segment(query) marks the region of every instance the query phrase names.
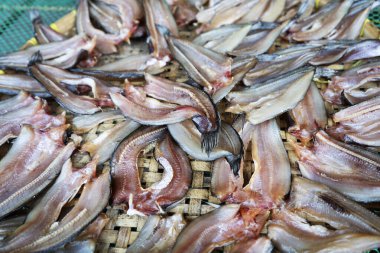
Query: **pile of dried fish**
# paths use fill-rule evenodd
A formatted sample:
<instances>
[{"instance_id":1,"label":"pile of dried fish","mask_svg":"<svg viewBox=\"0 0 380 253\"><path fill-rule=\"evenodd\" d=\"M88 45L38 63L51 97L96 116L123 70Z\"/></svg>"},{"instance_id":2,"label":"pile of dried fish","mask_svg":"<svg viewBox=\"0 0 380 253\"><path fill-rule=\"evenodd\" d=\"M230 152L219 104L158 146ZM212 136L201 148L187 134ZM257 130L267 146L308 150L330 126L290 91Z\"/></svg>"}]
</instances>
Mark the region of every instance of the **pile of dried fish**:
<instances>
[{"instance_id":1,"label":"pile of dried fish","mask_svg":"<svg viewBox=\"0 0 380 253\"><path fill-rule=\"evenodd\" d=\"M380 201L380 44L377 31L367 21L368 13L379 4L372 0L79 0L76 18L76 28L65 35L46 25L36 11L30 12L37 45L0 57L0 66L4 71L0 76L0 252L94 252L98 238L109 219L103 212L110 206L128 214L147 217L146 223L126 252L189 252L202 253L226 246L225 252L362 252L380 247L380 220L372 208ZM212 161L211 191L219 203L209 203L214 210L191 220L174 211L177 205L184 202L193 180L191 160ZM163 177L148 185L142 184L138 157L152 151ZM126 55L123 51L136 45L143 50L138 54ZM286 134L287 144L283 140L284 121L288 123ZM326 106L335 110L331 116L326 111ZM290 165L297 158L298 170Z\"/></svg>"}]
</instances>

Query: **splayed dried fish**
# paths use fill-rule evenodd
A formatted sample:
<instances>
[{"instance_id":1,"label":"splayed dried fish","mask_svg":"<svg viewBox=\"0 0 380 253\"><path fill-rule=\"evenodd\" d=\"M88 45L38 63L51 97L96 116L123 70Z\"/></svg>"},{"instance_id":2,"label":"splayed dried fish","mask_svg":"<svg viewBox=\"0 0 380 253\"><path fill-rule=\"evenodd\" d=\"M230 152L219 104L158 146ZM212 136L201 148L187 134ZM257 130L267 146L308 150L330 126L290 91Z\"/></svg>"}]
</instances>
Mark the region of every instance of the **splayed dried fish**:
<instances>
[{"instance_id":1,"label":"splayed dried fish","mask_svg":"<svg viewBox=\"0 0 380 253\"><path fill-rule=\"evenodd\" d=\"M376 97L372 99L358 104L342 110L335 114L334 114L333 118L337 125L327 129L327 132L334 137L346 142L353 142L364 145L373 146L380 146L380 124L379 120L380 116L380 97Z\"/></svg>"},{"instance_id":2,"label":"splayed dried fish","mask_svg":"<svg viewBox=\"0 0 380 253\"><path fill-rule=\"evenodd\" d=\"M316 57L309 62L314 65L324 65L331 64L337 62L347 63L359 60L375 58L380 56L380 41L375 39L373 40L350 41L346 41L333 43L324 47L319 53Z\"/></svg>"},{"instance_id":3,"label":"splayed dried fish","mask_svg":"<svg viewBox=\"0 0 380 253\"><path fill-rule=\"evenodd\" d=\"M127 248L127 253L141 253L150 252L154 253L165 252L170 252L179 234L185 226L186 222L181 214L176 214L166 217L161 217L157 215L151 215L147 220L135 241Z\"/></svg>"},{"instance_id":4,"label":"splayed dried fish","mask_svg":"<svg viewBox=\"0 0 380 253\"><path fill-rule=\"evenodd\" d=\"M1 74L0 77L0 93L8 94L9 95L13 95L18 93L21 91L25 91L33 94L40 97L49 97L50 95L42 85L37 81L31 77L28 76L23 74Z\"/></svg>"},{"instance_id":5,"label":"splayed dried fish","mask_svg":"<svg viewBox=\"0 0 380 253\"><path fill-rule=\"evenodd\" d=\"M222 121L218 137L216 141L217 145L208 154L201 146L201 134L199 131L191 121L188 120L180 123L167 125L171 135L185 152L196 159L207 161L212 161L225 156L236 176L239 170L243 152L243 147L242 142L237 132L231 126Z\"/></svg>"},{"instance_id":6,"label":"splayed dried fish","mask_svg":"<svg viewBox=\"0 0 380 253\"><path fill-rule=\"evenodd\" d=\"M91 253L95 252L96 244L99 237L103 229L110 220L105 213L101 213L75 240L64 245L64 247L55 250L55 252L60 253L75 253L79 252L84 253Z\"/></svg>"},{"instance_id":7,"label":"splayed dried fish","mask_svg":"<svg viewBox=\"0 0 380 253\"><path fill-rule=\"evenodd\" d=\"M230 244L236 241L244 240L248 238L255 238L261 230L269 214L260 210L248 211L241 209L240 205L234 204L222 206L209 213L201 216L191 222L180 234L172 251L173 253L188 252L195 253L210 252L217 247L219 247Z\"/></svg>"},{"instance_id":8,"label":"splayed dried fish","mask_svg":"<svg viewBox=\"0 0 380 253\"><path fill-rule=\"evenodd\" d=\"M231 24L235 22L241 18L249 12L256 4L258 0L222 0L213 5L206 9L204 9L197 13L196 17L198 22L204 24L203 29L211 29L219 27L223 25Z\"/></svg>"},{"instance_id":9,"label":"splayed dried fish","mask_svg":"<svg viewBox=\"0 0 380 253\"><path fill-rule=\"evenodd\" d=\"M130 85L126 85L125 96L115 93L111 93L111 97L114 103L118 106L125 116L129 117L142 124L151 125L160 125L177 123L191 118L197 128L202 134L202 148L209 152L215 147L220 124L219 116L213 103L210 98L205 92L186 84L173 82L169 80L146 74L145 77L147 83L143 88Z\"/></svg>"},{"instance_id":10,"label":"splayed dried fish","mask_svg":"<svg viewBox=\"0 0 380 253\"><path fill-rule=\"evenodd\" d=\"M90 115L83 115L77 116L72 119L72 125L74 132L79 134L88 132L89 131L93 128L106 121L115 120L120 120L124 118L125 118L122 113L118 110L113 110L109 111L101 112Z\"/></svg>"},{"instance_id":11,"label":"splayed dried fish","mask_svg":"<svg viewBox=\"0 0 380 253\"><path fill-rule=\"evenodd\" d=\"M177 25L166 1L162 0L144 0L143 2L146 15L146 22L149 33L149 42L153 51L152 53L154 57L165 62L169 61L170 51L165 36L168 34L164 34L164 28L166 33L169 33L173 36L178 37L179 33L178 30Z\"/></svg>"},{"instance_id":12,"label":"splayed dried fish","mask_svg":"<svg viewBox=\"0 0 380 253\"><path fill-rule=\"evenodd\" d=\"M272 208L280 204L283 198L288 192L290 188L290 166L288 158L279 133L279 129L275 120L271 120L257 125L248 127L250 134L240 133L252 141L252 158L255 163L255 170L248 184L243 188L243 181L242 172L239 176L233 175L227 170L228 166L223 160L216 160L213 165L212 188L213 193L222 201L229 203L242 203L243 206L248 207Z\"/></svg>"},{"instance_id":13,"label":"splayed dried fish","mask_svg":"<svg viewBox=\"0 0 380 253\"><path fill-rule=\"evenodd\" d=\"M353 3L349 11L345 17L341 21L334 30L333 29L327 37L327 39L338 40L354 40L359 37L362 30L363 25L368 17L371 6L374 2L374 0L370 0L368 1L357 1Z\"/></svg>"},{"instance_id":14,"label":"splayed dried fish","mask_svg":"<svg viewBox=\"0 0 380 253\"><path fill-rule=\"evenodd\" d=\"M85 185L80 197L78 201L72 209L59 221L57 226L33 242L13 252L34 252L49 251L64 245L69 239L74 237L80 233L83 229L93 221L106 206L108 203L108 199L110 195L110 185L111 181L109 173L105 172L92 180Z\"/></svg>"},{"instance_id":15,"label":"splayed dried fish","mask_svg":"<svg viewBox=\"0 0 380 253\"><path fill-rule=\"evenodd\" d=\"M98 164L101 164L105 162L110 159L113 153L116 149L120 142L138 128L140 124L132 120L127 118L124 122L119 122L112 128L105 131L100 134L94 139L84 143L81 148L81 150L89 153L93 157L98 157Z\"/></svg>"},{"instance_id":16,"label":"splayed dried fish","mask_svg":"<svg viewBox=\"0 0 380 253\"><path fill-rule=\"evenodd\" d=\"M64 41L54 42L46 44L34 46L22 51L17 52L6 55L0 57L0 68L7 69L7 68L14 69L27 70L28 64L32 61L36 61L35 57L37 52L39 52L40 57L43 63L65 69L69 68L74 66L85 52L92 52L95 46L95 40L90 40L87 36L83 35L76 35Z\"/></svg>"},{"instance_id":17,"label":"splayed dried fish","mask_svg":"<svg viewBox=\"0 0 380 253\"><path fill-rule=\"evenodd\" d=\"M133 0L126 1L116 0L103 0L101 1L108 5L112 5L111 9L115 9L117 13L120 18L121 23L117 34L110 34L96 28L92 23L90 17L89 4L89 0L80 0L78 10L76 25L78 32L86 34L92 38L96 38L96 46L101 52L106 54L113 53L117 51L116 45L129 38L137 28L138 21L142 16L142 10L139 1ZM98 21L102 22L103 20Z\"/></svg>"},{"instance_id":18,"label":"splayed dried fish","mask_svg":"<svg viewBox=\"0 0 380 253\"><path fill-rule=\"evenodd\" d=\"M295 107L303 98L307 91L310 85L314 72L313 68L305 67L291 72L265 82L257 87L252 87L230 92L226 97L230 104L226 111L238 114L243 112L247 113L247 119L254 124L259 124Z\"/></svg>"},{"instance_id":19,"label":"splayed dried fish","mask_svg":"<svg viewBox=\"0 0 380 253\"><path fill-rule=\"evenodd\" d=\"M297 106L290 111L290 114L295 123L295 125L289 128L289 132L305 143L311 140L313 136L320 128L324 128L327 124L327 118L326 111L322 97L315 83L311 83L311 84L303 100L298 103Z\"/></svg>"},{"instance_id":20,"label":"splayed dried fish","mask_svg":"<svg viewBox=\"0 0 380 253\"><path fill-rule=\"evenodd\" d=\"M248 186L252 191L260 193L264 201L278 205L283 198L288 192L290 188L290 166L288 158L280 136L280 130L275 120L271 120L267 121L253 127L252 136L252 158L255 163L255 171Z\"/></svg>"},{"instance_id":21,"label":"splayed dried fish","mask_svg":"<svg viewBox=\"0 0 380 253\"><path fill-rule=\"evenodd\" d=\"M50 66L41 64L36 64L30 67L30 71L35 79L39 81L56 100L61 105L68 110L74 113L81 114L92 114L100 110L100 106L114 106L108 94L110 92L120 91L120 88L114 87L109 87L100 80L86 76L73 74L64 70ZM75 94L65 87L65 84L70 85L85 85L91 87L94 98L87 96L80 96Z\"/></svg>"},{"instance_id":22,"label":"splayed dried fish","mask_svg":"<svg viewBox=\"0 0 380 253\"><path fill-rule=\"evenodd\" d=\"M353 233L346 230L330 230L322 225L310 225L307 220L285 209L281 209L273 213L273 218L268 227L268 235L279 250L286 252L344 252L348 249L360 252L374 248L380 244L378 235Z\"/></svg>"},{"instance_id":23,"label":"splayed dried fish","mask_svg":"<svg viewBox=\"0 0 380 253\"><path fill-rule=\"evenodd\" d=\"M52 186L38 202L36 206L29 213L23 225L17 228L11 236L7 237L0 247L0 252L13 252L20 248L33 242L48 232L52 225L58 218L64 205L77 194L82 185L88 182L96 173L96 160L94 160L82 168L73 168L71 161L67 160L63 166L59 176Z\"/></svg>"},{"instance_id":24,"label":"splayed dried fish","mask_svg":"<svg viewBox=\"0 0 380 253\"><path fill-rule=\"evenodd\" d=\"M307 217L312 220L326 223L336 229L343 229L355 232L374 234L380 234L380 222L377 215L374 214L355 202L332 190L326 186L309 180L304 178L297 177L293 179L289 202L287 206L288 209L296 213L302 217Z\"/></svg>"},{"instance_id":25,"label":"splayed dried fish","mask_svg":"<svg viewBox=\"0 0 380 253\"><path fill-rule=\"evenodd\" d=\"M157 213L162 210L161 207L165 207L183 198L187 191L190 185L192 176L190 164L188 159L184 152L177 146L173 142L167 132L166 128L151 127L138 131L121 143L115 152L111 162L112 166L112 174L115 182L114 189L113 204L128 204L127 213L131 215L136 214L141 215ZM152 142L159 141L155 151L155 156L158 161L164 168L164 174L162 180L143 190L140 182L137 161L138 155L142 149Z\"/></svg>"},{"instance_id":26,"label":"splayed dried fish","mask_svg":"<svg viewBox=\"0 0 380 253\"><path fill-rule=\"evenodd\" d=\"M17 110L21 108L29 105L34 102L34 99L26 92L22 91L16 96L14 96L10 98L0 101L0 115L8 113L12 111Z\"/></svg>"},{"instance_id":27,"label":"splayed dried fish","mask_svg":"<svg viewBox=\"0 0 380 253\"><path fill-rule=\"evenodd\" d=\"M380 175L379 169L380 165L380 155L337 141L333 139L321 130L317 133L313 146L309 148L298 145L294 145L299 160L299 164L302 175L315 181L325 184L347 196L357 201L369 202L376 201L380 199L379 189L380 185L379 181Z\"/></svg>"},{"instance_id":28,"label":"splayed dried fish","mask_svg":"<svg viewBox=\"0 0 380 253\"><path fill-rule=\"evenodd\" d=\"M344 102L343 95L350 103L355 104L367 100L376 96L380 95L380 88L377 82L380 82L380 63L377 61L364 64L359 66L345 71L339 75L333 76L327 88L323 93L324 99L331 103L336 104L343 104Z\"/></svg>"},{"instance_id":29,"label":"splayed dried fish","mask_svg":"<svg viewBox=\"0 0 380 253\"><path fill-rule=\"evenodd\" d=\"M75 147L73 143L64 145L62 138L68 125L57 127L44 131L34 129L26 125L22 129L20 134L10 150L0 162L0 181L1 185L0 190L0 218L17 208L23 204L42 190L54 179L61 169L64 162L69 158ZM12 179L17 178L17 180Z\"/></svg>"},{"instance_id":30,"label":"splayed dried fish","mask_svg":"<svg viewBox=\"0 0 380 253\"><path fill-rule=\"evenodd\" d=\"M244 77L243 81L245 85L250 86L259 85L263 82L267 81L276 77L297 69L307 65L307 64L317 53L317 49L310 49L309 47L305 47L305 50L297 50L294 52L279 54L280 52L275 53L280 55L274 57L274 59L269 61L259 61L257 65L248 72ZM290 47L288 50L291 51Z\"/></svg>"},{"instance_id":31,"label":"splayed dried fish","mask_svg":"<svg viewBox=\"0 0 380 253\"><path fill-rule=\"evenodd\" d=\"M46 112L47 108L47 102L40 99L36 99L31 103L18 109L12 108L15 109L1 115L0 120L0 146L9 139L12 138L17 137L21 131L23 125L27 124L36 129L47 129L50 127L55 127L63 125L65 122L65 114L54 116L50 115ZM16 98L13 102L18 102Z\"/></svg>"},{"instance_id":32,"label":"splayed dried fish","mask_svg":"<svg viewBox=\"0 0 380 253\"><path fill-rule=\"evenodd\" d=\"M314 14L303 19L297 21L290 29L292 39L299 41L308 41L321 39L326 36L338 25L348 12L354 0L338 0L336 1L332 1L328 4L324 6Z\"/></svg>"},{"instance_id":33,"label":"splayed dried fish","mask_svg":"<svg viewBox=\"0 0 380 253\"><path fill-rule=\"evenodd\" d=\"M233 51L229 52L229 54L237 56L254 55L259 55L264 53L269 50L275 41L279 36L282 33L287 29L288 25L288 21L287 20L273 29L271 29L260 31L255 31L251 34L249 33Z\"/></svg>"},{"instance_id":34,"label":"splayed dried fish","mask_svg":"<svg viewBox=\"0 0 380 253\"><path fill-rule=\"evenodd\" d=\"M33 25L34 35L36 39L39 44L46 44L52 42L63 41L67 39L64 35L54 30L50 27L46 25L42 22L42 18L37 10L33 10L31 11L30 12L30 18L31 20Z\"/></svg>"},{"instance_id":35,"label":"splayed dried fish","mask_svg":"<svg viewBox=\"0 0 380 253\"><path fill-rule=\"evenodd\" d=\"M229 85L232 81L231 71L232 59L214 51L203 47L182 39L169 38L169 44L172 55L184 68L192 79L205 88L206 92L212 95L219 89Z\"/></svg>"}]
</instances>

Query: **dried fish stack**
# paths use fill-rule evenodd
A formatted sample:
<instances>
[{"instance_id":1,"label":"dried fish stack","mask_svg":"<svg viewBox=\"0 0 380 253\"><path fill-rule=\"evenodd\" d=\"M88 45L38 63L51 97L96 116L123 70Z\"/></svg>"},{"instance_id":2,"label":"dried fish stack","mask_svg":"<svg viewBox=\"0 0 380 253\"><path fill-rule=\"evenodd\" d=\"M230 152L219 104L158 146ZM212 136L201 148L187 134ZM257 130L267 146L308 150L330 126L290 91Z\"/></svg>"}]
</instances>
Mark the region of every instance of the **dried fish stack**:
<instances>
[{"instance_id":1,"label":"dried fish stack","mask_svg":"<svg viewBox=\"0 0 380 253\"><path fill-rule=\"evenodd\" d=\"M0 192L0 252L42 252L55 250L59 252L211 252L218 249L229 252L363 252L380 247L380 220L376 213L380 199L380 88L379 70L380 42L366 20L376 1L352 0L218 0L156 0L80 0L78 6L75 29L64 35L44 24L35 10L31 15L36 38L39 44L0 58L0 66L5 72L0 75Z\"/></svg>"}]
</instances>

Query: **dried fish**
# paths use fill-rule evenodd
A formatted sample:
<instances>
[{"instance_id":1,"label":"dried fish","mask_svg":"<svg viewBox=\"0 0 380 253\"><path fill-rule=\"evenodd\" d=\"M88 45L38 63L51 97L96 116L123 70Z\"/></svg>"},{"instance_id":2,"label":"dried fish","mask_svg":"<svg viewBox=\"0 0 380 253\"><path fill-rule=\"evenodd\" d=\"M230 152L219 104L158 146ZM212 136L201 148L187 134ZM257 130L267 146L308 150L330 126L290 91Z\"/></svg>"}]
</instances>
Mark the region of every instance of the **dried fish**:
<instances>
[{"instance_id":1,"label":"dried fish","mask_svg":"<svg viewBox=\"0 0 380 253\"><path fill-rule=\"evenodd\" d=\"M47 97L51 96L47 92L45 88L37 81L31 77L21 74L1 74L0 77L0 93L4 93L10 95L17 94L21 91L25 91L33 94L40 97Z\"/></svg>"},{"instance_id":2,"label":"dried fish","mask_svg":"<svg viewBox=\"0 0 380 253\"><path fill-rule=\"evenodd\" d=\"M125 97L117 93L110 94L113 101L120 109L124 115L133 119L142 124L153 125L160 125L177 123L191 118L197 128L202 134L202 148L209 152L215 147L220 123L216 109L209 96L205 93L198 89L186 84L173 82L162 78L156 77L146 74L145 78L147 83L143 88L135 87L131 85L126 85ZM158 99L165 101L161 103ZM147 97L148 94L152 97Z\"/></svg>"},{"instance_id":3,"label":"dried fish","mask_svg":"<svg viewBox=\"0 0 380 253\"><path fill-rule=\"evenodd\" d=\"M187 252L191 253L210 252L215 248L230 244L230 243L248 238L255 238L261 230L267 217L266 213L264 214L260 211L255 210L246 214L241 209L240 205L234 204L222 206L211 212L201 216L191 222L180 234L172 251L174 253Z\"/></svg>"},{"instance_id":4,"label":"dried fish","mask_svg":"<svg viewBox=\"0 0 380 253\"><path fill-rule=\"evenodd\" d=\"M17 208L23 204L42 190L54 179L61 169L64 162L69 158L75 147L73 143L64 144L62 139L67 126L66 124L59 127L51 128L45 131L33 129L26 124L22 129L20 134L10 150L0 162L0 217L2 217Z\"/></svg>"},{"instance_id":5,"label":"dried fish","mask_svg":"<svg viewBox=\"0 0 380 253\"><path fill-rule=\"evenodd\" d=\"M380 86L372 84L380 81L380 65L378 61L365 64L359 66L345 71L339 75L333 76L327 88L323 94L325 100L331 103L336 104L343 104L345 99L342 99L342 94L350 103L355 104L367 100L376 96L380 95Z\"/></svg>"},{"instance_id":6,"label":"dried fish","mask_svg":"<svg viewBox=\"0 0 380 253\"><path fill-rule=\"evenodd\" d=\"M302 217L306 217L312 220L326 223L336 229L345 229L353 232L357 232L373 234L380 234L380 223L378 216L351 200L323 185L304 178L297 177L293 179L289 202L287 207L290 211L294 212Z\"/></svg>"},{"instance_id":7,"label":"dried fish","mask_svg":"<svg viewBox=\"0 0 380 253\"><path fill-rule=\"evenodd\" d=\"M287 29L288 25L288 21L286 21L279 25L275 28L270 30L265 30L261 32L257 32L252 34L253 35L248 34L242 41L233 51L229 52L229 54L237 56L250 55L259 55L264 53L269 50L272 45L281 33L282 33Z\"/></svg>"},{"instance_id":8,"label":"dried fish","mask_svg":"<svg viewBox=\"0 0 380 253\"><path fill-rule=\"evenodd\" d=\"M72 125L74 132L79 134L88 132L89 131L93 128L102 123L106 121L115 120L120 120L125 118L119 110L110 110L112 111L108 111L96 113L92 115L83 115L77 116L72 119Z\"/></svg>"},{"instance_id":9,"label":"dried fish","mask_svg":"<svg viewBox=\"0 0 380 253\"><path fill-rule=\"evenodd\" d=\"M334 137L346 142L353 142L364 145L373 146L380 146L380 124L378 119L380 118L380 97L376 97L372 99L358 104L342 110L335 114L334 114L333 118L337 125L327 129L327 132Z\"/></svg>"},{"instance_id":10,"label":"dried fish","mask_svg":"<svg viewBox=\"0 0 380 253\"><path fill-rule=\"evenodd\" d=\"M36 129L47 129L50 127L62 126L65 122L65 114L55 116L47 114L46 111L47 106L46 101L37 98L34 102L18 109L12 110L9 112L2 114L0 120L0 145L7 141L9 139L18 136L24 124L27 124L31 126Z\"/></svg>"},{"instance_id":11,"label":"dried fish","mask_svg":"<svg viewBox=\"0 0 380 253\"><path fill-rule=\"evenodd\" d=\"M337 141L333 139L321 130L316 135L313 146L309 148L298 145L294 145L299 161L298 163L303 176L310 179L323 183L357 201L369 202L379 200L380 196L378 190L379 186L379 178L380 156L374 153Z\"/></svg>"},{"instance_id":12,"label":"dried fish","mask_svg":"<svg viewBox=\"0 0 380 253\"><path fill-rule=\"evenodd\" d=\"M106 214L102 213L75 239L76 240L66 244L63 248L59 248L54 252L63 253L73 253L77 252L86 253L91 253L95 252L95 248L97 240L106 224L110 221Z\"/></svg>"},{"instance_id":13,"label":"dried fish","mask_svg":"<svg viewBox=\"0 0 380 253\"><path fill-rule=\"evenodd\" d=\"M347 249L361 252L375 248L380 244L379 241L380 237L378 235L362 234L355 233L345 230L330 230L321 225L312 225L308 224L308 221L285 209L277 210L273 215L273 219L268 227L268 235L279 250L286 252L345 252Z\"/></svg>"},{"instance_id":14,"label":"dried fish","mask_svg":"<svg viewBox=\"0 0 380 253\"><path fill-rule=\"evenodd\" d=\"M23 91L22 91L16 96L14 96L8 99L7 99L0 101L0 115L8 113L12 111L17 110L23 107L30 105L34 100L29 94Z\"/></svg>"},{"instance_id":15,"label":"dried fish","mask_svg":"<svg viewBox=\"0 0 380 253\"><path fill-rule=\"evenodd\" d=\"M60 104L65 108L74 113L81 114L92 114L100 110L100 106L114 106L108 94L110 92L120 91L120 89L116 87L109 87L102 83L101 81L94 78L90 78L85 76L72 74L61 69L41 64L36 64L30 67L30 71L35 79L42 83L47 90L56 100ZM64 84L73 85L81 84L91 86L94 98L86 96L78 96L65 87Z\"/></svg>"},{"instance_id":16,"label":"dried fish","mask_svg":"<svg viewBox=\"0 0 380 253\"><path fill-rule=\"evenodd\" d=\"M0 57L0 68L22 70L26 70L30 62L36 61L35 57L40 59L45 64L58 67L64 69L72 67L76 64L85 51L86 52L91 53L95 46L95 40L90 40L87 36L83 35L77 35L63 41L48 43L49 44L38 45L31 47L25 50L13 53Z\"/></svg>"},{"instance_id":17,"label":"dried fish","mask_svg":"<svg viewBox=\"0 0 380 253\"><path fill-rule=\"evenodd\" d=\"M318 11L312 15L303 19L299 20L295 23L290 30L292 33L291 38L297 41L304 41L317 40L322 38L326 36L338 25L348 12L354 0L339 0L337 1L332 1L328 4L324 6Z\"/></svg>"},{"instance_id":18,"label":"dried fish","mask_svg":"<svg viewBox=\"0 0 380 253\"><path fill-rule=\"evenodd\" d=\"M179 234L185 226L186 222L181 214L175 214L168 217L161 217L157 215L151 215L147 220L135 241L127 248L127 253L141 253L150 252L152 253L169 252L172 248Z\"/></svg>"},{"instance_id":19,"label":"dried fish","mask_svg":"<svg viewBox=\"0 0 380 253\"><path fill-rule=\"evenodd\" d=\"M96 160L94 160L82 168L73 168L70 158L64 163L59 176L54 183L38 202L30 212L27 217L24 224L16 229L12 235L6 238L6 239L0 247L0 252L12 252L28 244L33 242L48 232L52 225L58 218L64 205L77 194L82 185L89 181L96 174Z\"/></svg>"},{"instance_id":20,"label":"dried fish","mask_svg":"<svg viewBox=\"0 0 380 253\"><path fill-rule=\"evenodd\" d=\"M192 79L199 84L202 85L209 94L214 94L217 90L227 86L232 83L231 69L232 59L221 54L208 49L185 40L181 39L170 38L168 42L169 42L170 49L173 56L184 68Z\"/></svg>"},{"instance_id":21,"label":"dried fish","mask_svg":"<svg viewBox=\"0 0 380 253\"><path fill-rule=\"evenodd\" d=\"M118 34L110 34L103 31L94 27L90 19L90 14L88 0L80 0L79 4L76 24L78 32L86 34L92 38L96 38L96 46L101 52L106 54L113 53L117 51L116 45L120 43L124 40L128 40L133 33L136 29L137 20L142 17L141 7L139 2L135 0L124 1L116 0L101 0L106 4L111 5L116 9L118 14L120 18L121 24L118 31Z\"/></svg>"},{"instance_id":22,"label":"dried fish","mask_svg":"<svg viewBox=\"0 0 380 253\"><path fill-rule=\"evenodd\" d=\"M199 131L191 121L188 120L183 122L168 125L168 128L171 135L178 144L184 151L195 159L207 161L213 161L224 156L230 165L233 172L234 172L236 176L239 170L243 152L243 147L242 142L237 132L231 126L224 122L222 122L218 136L217 146L208 153L201 148L201 134Z\"/></svg>"},{"instance_id":23,"label":"dried fish","mask_svg":"<svg viewBox=\"0 0 380 253\"><path fill-rule=\"evenodd\" d=\"M146 22L149 33L149 42L153 51L153 56L165 62L169 61L170 51L163 30L168 30L164 32L170 33L173 36L178 37L179 34L176 22L165 0L144 0L143 2L146 15Z\"/></svg>"},{"instance_id":24,"label":"dried fish","mask_svg":"<svg viewBox=\"0 0 380 253\"><path fill-rule=\"evenodd\" d=\"M52 42L63 41L67 39L64 35L54 30L50 27L44 24L43 25L42 19L38 11L34 10L33 10L31 11L30 12L30 18L32 22L33 26L34 34L39 44L46 44Z\"/></svg>"},{"instance_id":25,"label":"dried fish","mask_svg":"<svg viewBox=\"0 0 380 253\"><path fill-rule=\"evenodd\" d=\"M166 128L151 127L137 132L122 142L115 152L111 162L112 166L112 173L114 180L114 190L113 203L116 204L128 203L128 214L135 214L139 215L152 214L162 211L161 206L165 207L183 198L189 187L192 179L190 163L184 152L178 146L177 147L166 133ZM137 164L138 153L148 144L157 140L159 140L155 153L156 158L160 164L164 167L164 174L162 180L143 190L139 178L139 172Z\"/></svg>"},{"instance_id":26,"label":"dried fish","mask_svg":"<svg viewBox=\"0 0 380 253\"><path fill-rule=\"evenodd\" d=\"M335 29L331 31L327 38L334 40L353 40L357 39L360 35L363 25L369 14L369 12L374 1L370 0L371 1L358 1L353 3L348 13L341 21Z\"/></svg>"},{"instance_id":27,"label":"dried fish","mask_svg":"<svg viewBox=\"0 0 380 253\"><path fill-rule=\"evenodd\" d=\"M217 103L228 95L233 88L241 81L242 81L244 77L250 69L251 69L256 65L258 61L255 58L251 59L241 59L235 58L233 63L232 66L232 72L231 70L233 80L232 83L218 90L212 95L212 99L214 103Z\"/></svg>"},{"instance_id":28,"label":"dried fish","mask_svg":"<svg viewBox=\"0 0 380 253\"><path fill-rule=\"evenodd\" d=\"M283 12L285 8L286 0L270 0L266 9L265 8L265 12L261 15L260 20L264 22L273 22L277 20Z\"/></svg>"},{"instance_id":29,"label":"dried fish","mask_svg":"<svg viewBox=\"0 0 380 253\"><path fill-rule=\"evenodd\" d=\"M231 250L230 253L270 253L272 252L274 247L273 246L271 240L266 237L262 236L257 239L253 239L237 243Z\"/></svg>"},{"instance_id":30,"label":"dried fish","mask_svg":"<svg viewBox=\"0 0 380 253\"><path fill-rule=\"evenodd\" d=\"M81 150L89 153L93 157L99 157L98 164L101 164L110 159L113 153L116 149L120 142L138 128L140 124L130 119L127 119L123 122L117 123L114 127L103 132L94 139L87 142L82 145Z\"/></svg>"},{"instance_id":31,"label":"dried fish","mask_svg":"<svg viewBox=\"0 0 380 253\"><path fill-rule=\"evenodd\" d=\"M291 177L290 166L286 151L280 135L280 130L275 120L273 119L254 126L252 133L252 158L255 163L255 170L248 186L251 191L260 193L264 201L270 203L267 205L278 205L286 194L287 194L290 188L290 181Z\"/></svg>"},{"instance_id":32,"label":"dried fish","mask_svg":"<svg viewBox=\"0 0 380 253\"><path fill-rule=\"evenodd\" d=\"M331 64L337 62L343 62L343 63L366 59L374 58L380 55L380 40L370 40L352 41L346 41L325 46L316 57L309 62L310 64L317 65L324 65Z\"/></svg>"},{"instance_id":33,"label":"dried fish","mask_svg":"<svg viewBox=\"0 0 380 253\"><path fill-rule=\"evenodd\" d=\"M233 91L228 94L226 98L231 104L227 107L226 111L238 114L238 113L247 112L247 119L253 124L259 124L295 107L303 98L309 88L314 72L313 68L305 67L285 74L276 78L263 83L257 87L254 86L237 91Z\"/></svg>"},{"instance_id":34,"label":"dried fish","mask_svg":"<svg viewBox=\"0 0 380 253\"><path fill-rule=\"evenodd\" d=\"M219 114L218 113L215 106L208 95L203 91L189 85L170 81L170 80L146 74L145 77L147 83L144 88L147 94L162 101L178 104L182 106L191 106L199 110L202 113L191 118L197 128L202 134L202 147L209 153L215 146L220 124Z\"/></svg>"},{"instance_id":35,"label":"dried fish","mask_svg":"<svg viewBox=\"0 0 380 253\"><path fill-rule=\"evenodd\" d=\"M231 169L231 167L227 161L224 157L215 160L212 164L212 170L211 187L211 191L221 202L230 201L230 200L234 193L240 191L243 187L244 180L243 175L243 171L244 170L240 169L238 175L235 175ZM240 168L243 168L242 164L240 164Z\"/></svg>"},{"instance_id":36,"label":"dried fish","mask_svg":"<svg viewBox=\"0 0 380 253\"><path fill-rule=\"evenodd\" d=\"M267 81L276 77L297 69L307 65L308 61L312 59L317 53L317 51L312 49L307 49L307 51L301 50L294 53L284 54L286 55L280 55L271 61L259 61L257 65L253 68L245 75L243 80L244 84L248 86L259 85L263 82ZM280 52L276 52L277 54Z\"/></svg>"},{"instance_id":37,"label":"dried fish","mask_svg":"<svg viewBox=\"0 0 380 253\"><path fill-rule=\"evenodd\" d=\"M243 16L237 21L237 22L242 24L260 20L261 17L264 13L269 3L269 0L258 0L256 4Z\"/></svg>"},{"instance_id":38,"label":"dried fish","mask_svg":"<svg viewBox=\"0 0 380 253\"><path fill-rule=\"evenodd\" d=\"M105 172L86 184L77 203L75 205L70 212L65 215L55 228L51 229L48 233L40 237L33 242L19 249L14 252L29 252L48 251L63 245L68 240L79 233L98 216L101 211L105 208L108 203L108 199L110 195L110 184L111 182L109 173Z\"/></svg>"},{"instance_id":39,"label":"dried fish","mask_svg":"<svg viewBox=\"0 0 380 253\"><path fill-rule=\"evenodd\" d=\"M315 83L311 83L311 84L303 100L300 101L295 108L290 111L290 114L296 124L288 129L288 131L299 139L304 143L310 141L314 135L320 128L324 128L327 123L327 118L326 111L323 100Z\"/></svg>"}]
</instances>

